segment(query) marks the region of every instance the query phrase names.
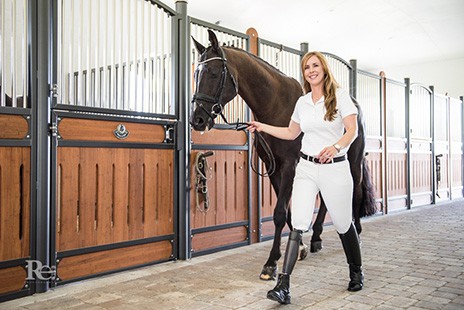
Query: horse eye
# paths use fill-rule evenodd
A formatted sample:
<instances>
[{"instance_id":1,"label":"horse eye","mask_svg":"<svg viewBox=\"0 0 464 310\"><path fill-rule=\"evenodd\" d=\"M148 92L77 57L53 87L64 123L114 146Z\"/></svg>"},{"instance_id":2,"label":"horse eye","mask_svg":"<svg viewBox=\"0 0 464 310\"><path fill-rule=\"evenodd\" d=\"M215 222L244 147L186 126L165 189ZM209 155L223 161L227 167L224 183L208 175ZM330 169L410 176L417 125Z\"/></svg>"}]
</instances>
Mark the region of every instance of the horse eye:
<instances>
[{"instance_id":1,"label":"horse eye","mask_svg":"<svg viewBox=\"0 0 464 310\"><path fill-rule=\"evenodd\" d=\"M214 79L218 77L219 76L221 72L216 68L210 68L212 69L208 70L208 72L210 76L210 78L214 78Z\"/></svg>"}]
</instances>

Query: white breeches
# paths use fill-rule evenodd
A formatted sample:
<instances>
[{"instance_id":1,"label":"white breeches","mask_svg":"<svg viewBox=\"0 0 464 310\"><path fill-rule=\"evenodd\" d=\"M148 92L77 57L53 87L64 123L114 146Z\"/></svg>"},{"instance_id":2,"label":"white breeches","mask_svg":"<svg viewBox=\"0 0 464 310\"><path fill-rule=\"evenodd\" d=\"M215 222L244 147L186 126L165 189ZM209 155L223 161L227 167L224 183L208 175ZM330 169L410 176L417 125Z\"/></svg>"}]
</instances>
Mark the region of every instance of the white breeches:
<instances>
[{"instance_id":1,"label":"white breeches","mask_svg":"<svg viewBox=\"0 0 464 310\"><path fill-rule=\"evenodd\" d=\"M294 229L305 231L309 229L312 221L314 211L316 195L320 192L324 200L333 223L338 233L342 234L347 232L352 222L352 206L353 182L348 159L341 162L326 164L318 164L305 160L301 158L296 168L296 172L293 186L292 199L292 224Z\"/></svg>"}]
</instances>

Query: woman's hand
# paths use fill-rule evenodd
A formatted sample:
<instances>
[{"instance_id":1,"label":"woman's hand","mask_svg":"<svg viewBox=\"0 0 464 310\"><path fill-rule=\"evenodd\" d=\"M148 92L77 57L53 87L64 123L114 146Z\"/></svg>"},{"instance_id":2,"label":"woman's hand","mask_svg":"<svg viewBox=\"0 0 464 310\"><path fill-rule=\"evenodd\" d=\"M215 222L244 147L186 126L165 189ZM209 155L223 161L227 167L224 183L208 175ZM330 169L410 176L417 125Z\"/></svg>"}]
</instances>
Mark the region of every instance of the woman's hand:
<instances>
[{"instance_id":1,"label":"woman's hand","mask_svg":"<svg viewBox=\"0 0 464 310\"><path fill-rule=\"evenodd\" d=\"M332 145L324 148L321 151L318 155L317 157L320 163L324 163L331 162L333 158L338 152L339 151L335 148L336 147Z\"/></svg>"},{"instance_id":2,"label":"woman's hand","mask_svg":"<svg viewBox=\"0 0 464 310\"><path fill-rule=\"evenodd\" d=\"M263 124L257 121L251 121L247 123L249 124L248 125L246 129L252 133L256 131L257 131L259 132L263 130Z\"/></svg>"},{"instance_id":3,"label":"woman's hand","mask_svg":"<svg viewBox=\"0 0 464 310\"><path fill-rule=\"evenodd\" d=\"M256 121L249 121L246 129L252 133L256 131L259 132L264 132L277 138L287 140L294 140L300 134L301 130L299 124L291 121L288 127L279 127L263 123Z\"/></svg>"}]
</instances>

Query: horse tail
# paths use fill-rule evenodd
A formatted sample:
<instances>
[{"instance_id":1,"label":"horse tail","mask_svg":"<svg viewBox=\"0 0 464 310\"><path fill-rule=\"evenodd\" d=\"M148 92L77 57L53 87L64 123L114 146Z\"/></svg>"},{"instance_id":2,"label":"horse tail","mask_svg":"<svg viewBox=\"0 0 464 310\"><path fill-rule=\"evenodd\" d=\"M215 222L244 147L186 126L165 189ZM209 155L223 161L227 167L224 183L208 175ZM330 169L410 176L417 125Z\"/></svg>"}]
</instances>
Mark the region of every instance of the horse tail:
<instances>
[{"instance_id":1,"label":"horse tail","mask_svg":"<svg viewBox=\"0 0 464 310\"><path fill-rule=\"evenodd\" d=\"M360 209L360 214L359 212L360 217L370 216L376 214L378 211L378 207L375 200L375 189L371 179L370 171L369 167L367 163L366 157L363 157L362 164L362 182L361 184L363 197Z\"/></svg>"}]
</instances>

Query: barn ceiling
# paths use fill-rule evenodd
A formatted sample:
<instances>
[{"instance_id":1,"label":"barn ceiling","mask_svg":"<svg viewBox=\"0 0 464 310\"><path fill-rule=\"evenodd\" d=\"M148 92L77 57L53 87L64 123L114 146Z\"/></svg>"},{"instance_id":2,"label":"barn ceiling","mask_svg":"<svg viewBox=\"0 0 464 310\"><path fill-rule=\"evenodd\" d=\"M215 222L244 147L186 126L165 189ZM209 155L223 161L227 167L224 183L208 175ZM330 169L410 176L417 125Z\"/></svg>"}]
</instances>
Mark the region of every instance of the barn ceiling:
<instances>
[{"instance_id":1,"label":"barn ceiling","mask_svg":"<svg viewBox=\"0 0 464 310\"><path fill-rule=\"evenodd\" d=\"M414 64L464 58L464 0L326 0L320 1L304 0L188 0L188 15L244 33L250 26L256 29L260 37L278 43L294 48L299 49L302 42L308 42L310 50L318 50L333 53L347 60L358 59L358 68L366 70L375 70ZM175 9L175 0L162 1Z\"/></svg>"}]
</instances>

